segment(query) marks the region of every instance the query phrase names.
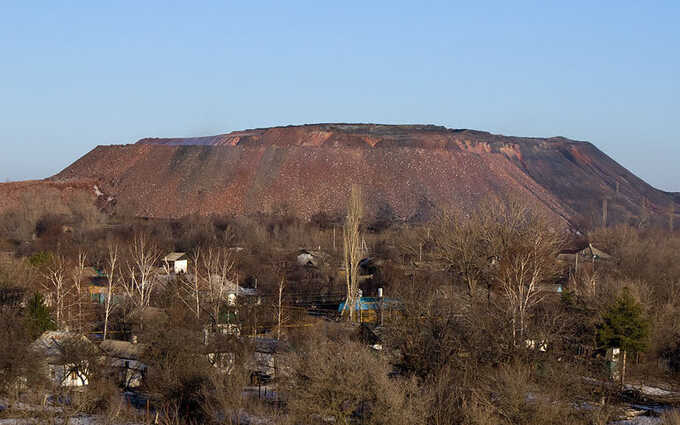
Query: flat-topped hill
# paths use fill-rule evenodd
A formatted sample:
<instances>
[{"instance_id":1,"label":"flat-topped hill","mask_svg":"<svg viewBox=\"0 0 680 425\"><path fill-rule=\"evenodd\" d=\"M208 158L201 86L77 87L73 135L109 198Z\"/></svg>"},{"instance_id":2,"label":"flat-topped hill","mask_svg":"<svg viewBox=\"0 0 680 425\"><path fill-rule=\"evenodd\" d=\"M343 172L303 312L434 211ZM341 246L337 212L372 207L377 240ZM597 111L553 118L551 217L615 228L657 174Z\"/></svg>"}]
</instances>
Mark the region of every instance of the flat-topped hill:
<instances>
[{"instance_id":1,"label":"flat-topped hill","mask_svg":"<svg viewBox=\"0 0 680 425\"><path fill-rule=\"evenodd\" d=\"M598 224L604 198L607 202L609 222L634 221L646 217L666 217L678 195L656 190L618 164L591 144L558 137L548 138L509 137L471 130L452 129L431 125L316 124L244 130L215 136L184 138L145 138L132 145L99 146L49 180L65 183L88 181L120 205L140 216L177 217L189 214L249 214L284 210L307 219L319 212L342 213L352 184L363 185L369 215L390 214L399 219L427 219L439 208L451 208L472 213L482 200L518 198L558 220L579 226L587 223Z\"/></svg>"}]
</instances>

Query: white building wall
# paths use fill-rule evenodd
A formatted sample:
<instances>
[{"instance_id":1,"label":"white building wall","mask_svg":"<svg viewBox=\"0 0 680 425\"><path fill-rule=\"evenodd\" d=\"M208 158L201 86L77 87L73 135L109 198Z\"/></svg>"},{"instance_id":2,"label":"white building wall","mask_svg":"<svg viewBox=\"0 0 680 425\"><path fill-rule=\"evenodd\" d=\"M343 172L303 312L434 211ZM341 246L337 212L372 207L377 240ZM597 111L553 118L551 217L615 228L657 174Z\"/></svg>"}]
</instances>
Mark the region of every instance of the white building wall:
<instances>
[{"instance_id":1,"label":"white building wall","mask_svg":"<svg viewBox=\"0 0 680 425\"><path fill-rule=\"evenodd\" d=\"M50 376L54 383L63 387L79 387L88 385L88 379L82 374L71 371L74 367L67 365L49 365Z\"/></svg>"},{"instance_id":2,"label":"white building wall","mask_svg":"<svg viewBox=\"0 0 680 425\"><path fill-rule=\"evenodd\" d=\"M174 271L176 274L183 273L187 273L188 269L188 260L178 260L174 262Z\"/></svg>"}]
</instances>

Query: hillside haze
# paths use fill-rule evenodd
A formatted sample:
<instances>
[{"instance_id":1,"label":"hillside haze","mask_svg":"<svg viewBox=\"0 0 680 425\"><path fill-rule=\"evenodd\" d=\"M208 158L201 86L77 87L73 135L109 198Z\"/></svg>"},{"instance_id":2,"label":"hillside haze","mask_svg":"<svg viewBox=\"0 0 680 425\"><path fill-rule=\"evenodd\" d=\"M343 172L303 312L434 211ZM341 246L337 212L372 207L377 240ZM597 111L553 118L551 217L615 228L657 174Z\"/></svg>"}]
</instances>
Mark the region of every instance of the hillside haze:
<instances>
[{"instance_id":1,"label":"hillside haze","mask_svg":"<svg viewBox=\"0 0 680 425\"><path fill-rule=\"evenodd\" d=\"M578 226L601 224L603 200L607 200L608 222L634 222L646 219L661 221L676 209L677 195L654 189L589 143L560 138L531 138L502 136L474 130L459 130L429 125L317 124L247 130L207 137L183 138L145 138L132 145L99 146L49 180L49 184L97 186L97 193L116 204L116 208L146 217L179 217L190 214L251 214L283 211L307 219L318 213L341 214L353 183L362 185L369 216L387 216L400 220L427 220L439 209L450 208L471 214L485 199L519 199L556 220Z\"/></svg>"}]
</instances>

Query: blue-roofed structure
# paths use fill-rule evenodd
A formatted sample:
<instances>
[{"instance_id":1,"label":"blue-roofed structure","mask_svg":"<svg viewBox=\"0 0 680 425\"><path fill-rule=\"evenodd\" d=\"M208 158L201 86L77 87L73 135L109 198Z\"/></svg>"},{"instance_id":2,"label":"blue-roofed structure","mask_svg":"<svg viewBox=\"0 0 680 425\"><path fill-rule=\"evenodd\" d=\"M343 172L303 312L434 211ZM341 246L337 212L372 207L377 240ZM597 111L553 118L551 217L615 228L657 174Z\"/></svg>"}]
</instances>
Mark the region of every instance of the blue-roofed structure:
<instances>
[{"instance_id":1,"label":"blue-roofed structure","mask_svg":"<svg viewBox=\"0 0 680 425\"><path fill-rule=\"evenodd\" d=\"M391 298L369 297L360 297L356 302L354 307L357 312L359 312L360 322L379 322L379 316L378 314L382 308L385 317L391 317L391 312L398 309L401 301ZM342 313L345 308L345 302L341 302L338 308L338 312Z\"/></svg>"}]
</instances>

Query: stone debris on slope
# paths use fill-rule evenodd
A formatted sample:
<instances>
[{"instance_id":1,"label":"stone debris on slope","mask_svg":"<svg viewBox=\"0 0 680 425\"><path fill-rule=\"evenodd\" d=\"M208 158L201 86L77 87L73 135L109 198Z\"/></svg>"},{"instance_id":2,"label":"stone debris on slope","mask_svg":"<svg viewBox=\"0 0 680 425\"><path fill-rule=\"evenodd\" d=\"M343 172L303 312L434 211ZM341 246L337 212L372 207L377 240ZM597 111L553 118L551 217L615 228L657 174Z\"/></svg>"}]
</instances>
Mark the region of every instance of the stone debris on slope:
<instances>
[{"instance_id":1,"label":"stone debris on slope","mask_svg":"<svg viewBox=\"0 0 680 425\"><path fill-rule=\"evenodd\" d=\"M641 216L643 203L651 213L661 214L673 204L675 195L656 190L629 172L588 143L559 138L531 138L509 137L471 130L456 130L427 125L317 124L240 131L216 136L167 139L142 139L133 145L99 146L50 180L63 183L79 181L94 182L101 191L138 215L157 217L179 217L189 214L249 214L286 209L306 219L319 212L342 213L352 183L363 185L369 214L387 209L403 220L422 215L424 207L451 208L470 213L486 198L504 201L515 197L560 222L592 220L598 218L603 199L609 199L611 221L622 221Z\"/></svg>"}]
</instances>

